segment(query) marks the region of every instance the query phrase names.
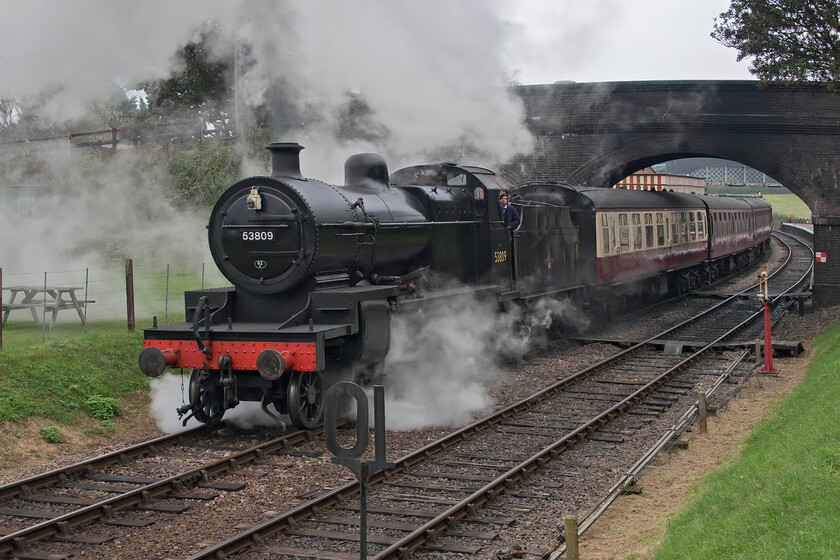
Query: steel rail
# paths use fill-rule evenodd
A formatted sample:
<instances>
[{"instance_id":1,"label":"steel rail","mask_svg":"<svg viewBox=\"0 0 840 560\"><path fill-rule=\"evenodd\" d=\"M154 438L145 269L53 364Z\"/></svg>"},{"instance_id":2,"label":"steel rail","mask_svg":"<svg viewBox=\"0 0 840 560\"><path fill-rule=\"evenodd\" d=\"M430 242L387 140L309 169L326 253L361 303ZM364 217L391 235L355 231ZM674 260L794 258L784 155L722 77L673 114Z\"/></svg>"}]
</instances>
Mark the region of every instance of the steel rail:
<instances>
[{"instance_id":1,"label":"steel rail","mask_svg":"<svg viewBox=\"0 0 840 560\"><path fill-rule=\"evenodd\" d=\"M368 484L377 484L422 462L477 433L484 431L539 404L572 382L585 378L607 365L620 359L738 298L755 287L752 286L721 301L705 311L643 341L570 375L543 389L481 420L475 422L396 460L394 467L371 478ZM325 509L347 501L358 494L358 484L353 480L319 497L256 525L188 557L188 560L199 560L211 558L225 558L252 546L259 546L268 536L287 529L293 529L302 521ZM520 480L559 454L564 446L582 439L606 422L607 418L639 400L645 392L651 392L671 375L712 349L714 344L746 325L753 319L753 315L710 344L705 346L691 357L687 358L620 402L536 455L505 473L509 478L516 476ZM472 503L462 502L427 523L381 553L375 558L399 557L447 528L452 521L465 517L479 507L498 498L505 484L513 485L500 478L474 493L468 500L473 499Z\"/></svg>"},{"instance_id":2,"label":"steel rail","mask_svg":"<svg viewBox=\"0 0 840 560\"><path fill-rule=\"evenodd\" d=\"M33 490L55 485L66 480L92 471L93 469L140 457L154 453L163 448L180 443L189 437L196 436L207 429L203 425L195 428L181 432L164 436L99 456L19 480L0 485L0 501L20 496L24 496Z\"/></svg>"},{"instance_id":3,"label":"steel rail","mask_svg":"<svg viewBox=\"0 0 840 560\"><path fill-rule=\"evenodd\" d=\"M9 534L0 538L0 557L25 554L28 546L34 542L59 535L67 535L70 529L85 523L98 521L112 517L115 512L145 504L156 498L181 492L185 487L208 481L214 476L264 458L268 454L284 450L292 445L312 440L314 436L323 434L323 426L310 430L300 430L236 453L224 458L160 480L155 482L67 513Z\"/></svg>"}]
</instances>

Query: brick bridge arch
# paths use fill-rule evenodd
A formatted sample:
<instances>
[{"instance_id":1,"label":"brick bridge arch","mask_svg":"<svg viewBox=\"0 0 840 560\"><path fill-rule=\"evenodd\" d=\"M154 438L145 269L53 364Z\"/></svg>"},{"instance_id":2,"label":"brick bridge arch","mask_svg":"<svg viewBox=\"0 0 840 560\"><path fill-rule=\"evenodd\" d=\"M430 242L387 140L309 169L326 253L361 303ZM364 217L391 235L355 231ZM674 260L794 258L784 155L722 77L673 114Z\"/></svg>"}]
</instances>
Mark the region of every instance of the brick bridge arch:
<instances>
[{"instance_id":1,"label":"brick bridge arch","mask_svg":"<svg viewBox=\"0 0 840 560\"><path fill-rule=\"evenodd\" d=\"M608 187L629 174L652 164L687 157L715 157L739 162L771 176L800 197L812 210L815 232L815 250L828 253L828 262L816 265L814 296L817 304L840 303L840 95L816 84L794 87L772 84L761 89L756 81L665 81L657 82L620 82L523 86L516 88L525 103L527 121L537 140L535 153L514 159L501 170L509 182L518 183L534 180L564 180L573 183Z\"/></svg>"}]
</instances>

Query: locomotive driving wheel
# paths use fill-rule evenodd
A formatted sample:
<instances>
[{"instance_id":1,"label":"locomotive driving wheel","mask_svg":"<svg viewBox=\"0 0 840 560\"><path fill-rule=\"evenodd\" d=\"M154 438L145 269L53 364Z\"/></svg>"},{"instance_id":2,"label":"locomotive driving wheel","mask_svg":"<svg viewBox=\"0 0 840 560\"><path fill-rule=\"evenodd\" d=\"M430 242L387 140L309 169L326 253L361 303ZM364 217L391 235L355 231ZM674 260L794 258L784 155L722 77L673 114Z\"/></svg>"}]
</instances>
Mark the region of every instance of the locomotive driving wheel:
<instances>
[{"instance_id":1,"label":"locomotive driving wheel","mask_svg":"<svg viewBox=\"0 0 840 560\"><path fill-rule=\"evenodd\" d=\"M323 416L323 405L324 393L320 375L316 372L294 371L289 382L287 393L287 403L288 413L292 422L297 428L312 429L320 423Z\"/></svg>"},{"instance_id":2,"label":"locomotive driving wheel","mask_svg":"<svg viewBox=\"0 0 840 560\"><path fill-rule=\"evenodd\" d=\"M189 390L189 397L194 416L198 421L210 426L219 424L225 412L224 403L224 388L219 384L220 378L219 370L194 369L190 377Z\"/></svg>"}]
</instances>

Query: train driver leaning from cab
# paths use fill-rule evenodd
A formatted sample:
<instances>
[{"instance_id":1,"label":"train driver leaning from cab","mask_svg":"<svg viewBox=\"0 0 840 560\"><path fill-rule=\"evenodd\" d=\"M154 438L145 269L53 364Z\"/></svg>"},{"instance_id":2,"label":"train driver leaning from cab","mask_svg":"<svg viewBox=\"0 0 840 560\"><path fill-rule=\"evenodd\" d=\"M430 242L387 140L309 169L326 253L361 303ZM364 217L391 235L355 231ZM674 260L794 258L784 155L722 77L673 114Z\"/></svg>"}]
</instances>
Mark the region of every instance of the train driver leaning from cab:
<instances>
[{"instance_id":1,"label":"train driver leaning from cab","mask_svg":"<svg viewBox=\"0 0 840 560\"><path fill-rule=\"evenodd\" d=\"M517 229L520 223L520 217L518 211L508 201L508 192L502 191L499 196L499 214L504 225L514 232Z\"/></svg>"}]
</instances>

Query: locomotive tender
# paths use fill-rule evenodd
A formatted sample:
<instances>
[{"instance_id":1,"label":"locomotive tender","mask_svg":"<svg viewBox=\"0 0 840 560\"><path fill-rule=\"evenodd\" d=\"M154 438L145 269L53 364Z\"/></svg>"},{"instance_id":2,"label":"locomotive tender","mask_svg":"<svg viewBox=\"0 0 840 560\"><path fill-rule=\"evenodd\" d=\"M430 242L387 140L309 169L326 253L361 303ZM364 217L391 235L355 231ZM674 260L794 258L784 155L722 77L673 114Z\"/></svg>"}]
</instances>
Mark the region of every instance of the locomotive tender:
<instances>
[{"instance_id":1,"label":"locomotive tender","mask_svg":"<svg viewBox=\"0 0 840 560\"><path fill-rule=\"evenodd\" d=\"M325 389L340 378L368 381L389 353L391 315L417 309L431 302L472 294L499 302L524 302L547 296L594 302L619 290L626 297L660 295L699 286L749 263L767 247L772 222L770 204L759 198L695 196L681 193L632 191L543 183L527 184L511 192L521 216L520 227L512 233L500 222L498 196L507 186L489 169L445 163L404 168L389 175L384 159L374 154L358 154L347 159L343 187L301 176L298 143L270 145L272 176L247 178L226 189L214 207L208 225L211 255L232 286L185 293L186 323L146 329L139 367L147 376L159 376L168 368L190 368L189 402L177 412L212 426L242 400L260 402L265 413L279 420L266 406L288 415L295 427L312 428L321 420Z\"/></svg>"}]
</instances>

